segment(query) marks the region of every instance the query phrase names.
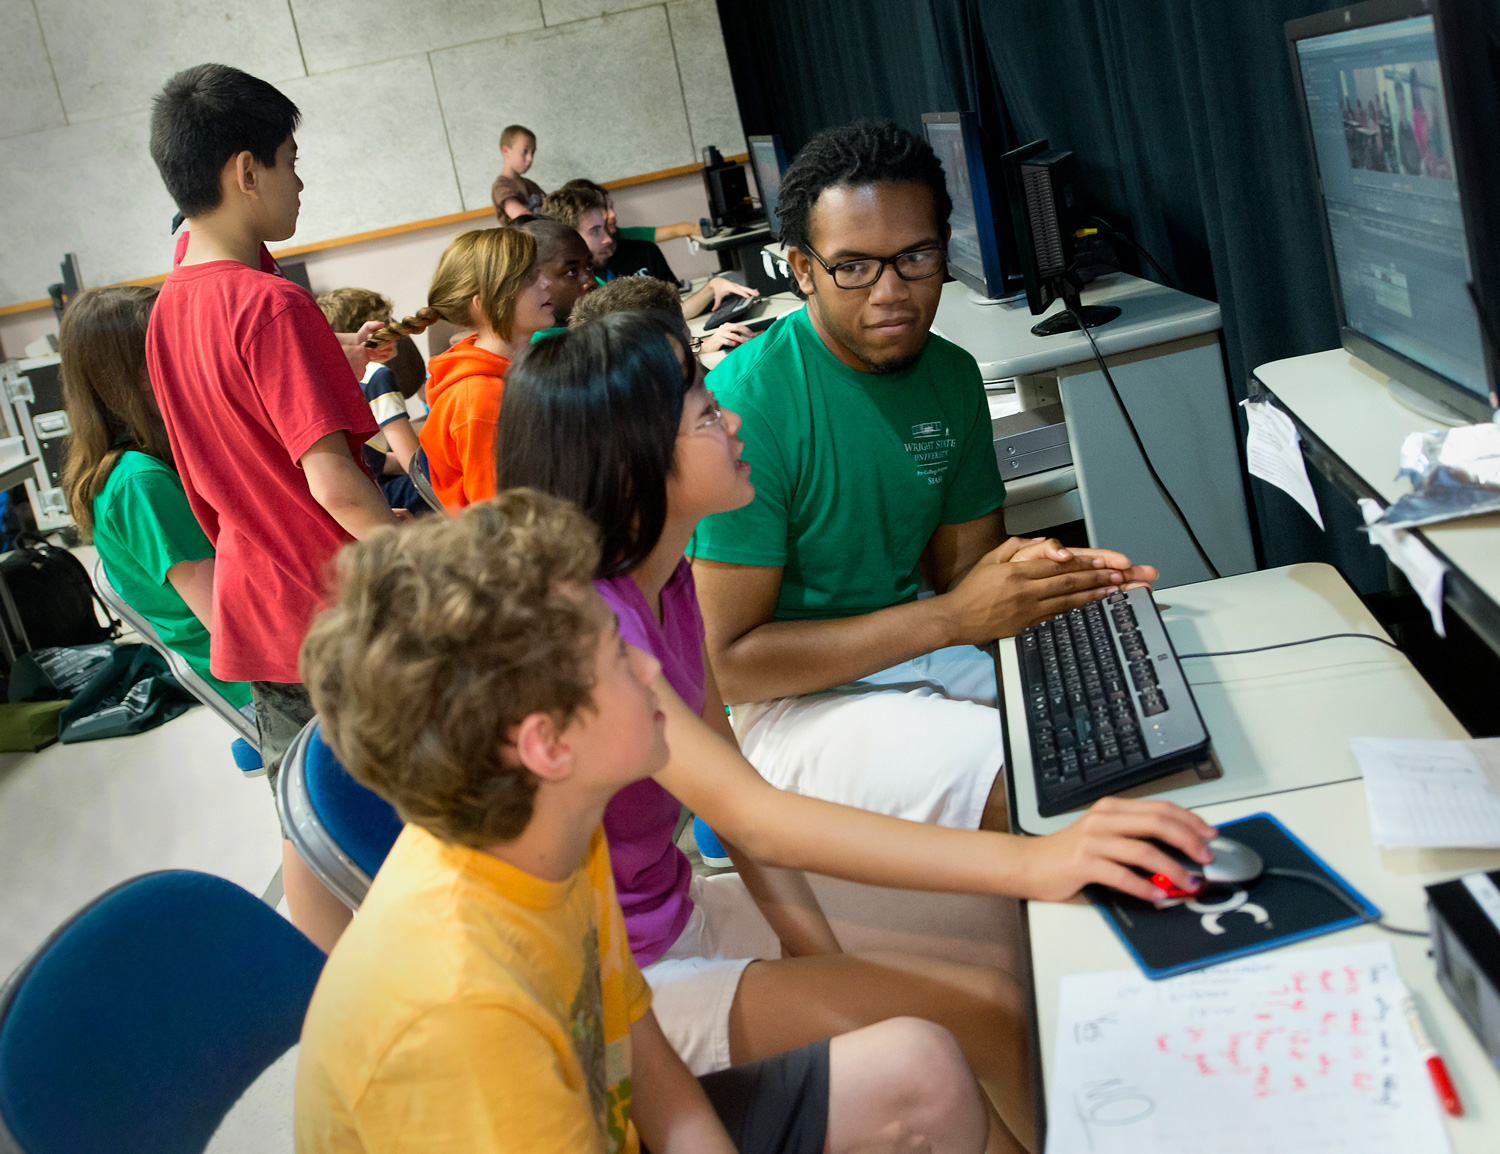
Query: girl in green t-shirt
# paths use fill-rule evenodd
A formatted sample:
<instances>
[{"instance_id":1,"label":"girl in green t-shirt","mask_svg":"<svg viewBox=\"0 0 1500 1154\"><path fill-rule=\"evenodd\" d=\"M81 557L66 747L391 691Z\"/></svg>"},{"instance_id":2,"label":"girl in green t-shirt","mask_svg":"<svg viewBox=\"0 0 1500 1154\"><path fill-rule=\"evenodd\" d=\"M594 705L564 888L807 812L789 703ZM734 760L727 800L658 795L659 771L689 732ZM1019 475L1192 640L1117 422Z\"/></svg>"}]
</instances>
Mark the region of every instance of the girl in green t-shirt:
<instances>
[{"instance_id":1,"label":"girl in green t-shirt","mask_svg":"<svg viewBox=\"0 0 1500 1154\"><path fill-rule=\"evenodd\" d=\"M172 462L171 450L146 371L145 336L157 289L140 285L86 290L71 301L63 317L59 339L64 400L72 430L62 482L72 515L85 537L91 535L110 580L126 603L147 618L160 637L237 709L251 704L248 684L217 680L209 670L209 623L211 619L214 549L194 516Z\"/></svg>"}]
</instances>

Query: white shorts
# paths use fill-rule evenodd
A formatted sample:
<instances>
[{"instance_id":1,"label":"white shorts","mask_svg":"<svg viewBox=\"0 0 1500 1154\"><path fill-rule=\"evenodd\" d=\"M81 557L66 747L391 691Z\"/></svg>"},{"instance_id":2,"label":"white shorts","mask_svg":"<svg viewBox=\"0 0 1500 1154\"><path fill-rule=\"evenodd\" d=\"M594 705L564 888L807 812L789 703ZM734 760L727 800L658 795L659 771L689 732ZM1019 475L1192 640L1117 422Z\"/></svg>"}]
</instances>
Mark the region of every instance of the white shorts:
<instances>
[{"instance_id":1,"label":"white shorts","mask_svg":"<svg viewBox=\"0 0 1500 1154\"><path fill-rule=\"evenodd\" d=\"M828 691L731 707L731 719L743 754L765 778L780 788L880 813L957 828L975 829L1004 760L993 658L973 645L944 648Z\"/></svg>"},{"instance_id":2,"label":"white shorts","mask_svg":"<svg viewBox=\"0 0 1500 1154\"><path fill-rule=\"evenodd\" d=\"M642 969L653 994L653 1009L665 1035L695 1077L729 1067L729 1016L736 990L745 967L755 960L780 957L780 942L736 873L692 878L690 893L696 907L681 934L661 958Z\"/></svg>"}]
</instances>

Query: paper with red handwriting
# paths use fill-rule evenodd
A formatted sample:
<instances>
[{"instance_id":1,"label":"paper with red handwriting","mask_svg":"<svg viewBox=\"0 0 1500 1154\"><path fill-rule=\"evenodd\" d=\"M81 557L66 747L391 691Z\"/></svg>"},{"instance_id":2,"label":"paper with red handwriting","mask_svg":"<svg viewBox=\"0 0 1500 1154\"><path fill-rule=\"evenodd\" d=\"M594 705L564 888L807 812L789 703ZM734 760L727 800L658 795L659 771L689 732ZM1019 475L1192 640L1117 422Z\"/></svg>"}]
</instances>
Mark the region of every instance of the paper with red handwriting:
<instances>
[{"instance_id":1,"label":"paper with red handwriting","mask_svg":"<svg viewBox=\"0 0 1500 1154\"><path fill-rule=\"evenodd\" d=\"M1439 1154L1450 1149L1436 1100L1402 1012L1395 958L1387 942L1327 948L1277 951L1154 982L1134 970L1069 976L1062 980L1048 1108L1047 1154L1243 1154L1325 1152L1356 1154Z\"/></svg>"}]
</instances>

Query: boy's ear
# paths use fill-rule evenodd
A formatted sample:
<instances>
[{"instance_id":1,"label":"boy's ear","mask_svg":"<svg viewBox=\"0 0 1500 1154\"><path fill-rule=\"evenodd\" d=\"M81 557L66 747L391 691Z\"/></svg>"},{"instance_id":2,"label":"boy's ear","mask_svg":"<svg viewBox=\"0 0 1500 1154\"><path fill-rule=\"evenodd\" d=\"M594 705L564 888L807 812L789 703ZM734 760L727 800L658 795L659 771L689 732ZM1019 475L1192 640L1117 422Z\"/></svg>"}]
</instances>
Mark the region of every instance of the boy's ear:
<instances>
[{"instance_id":1,"label":"boy's ear","mask_svg":"<svg viewBox=\"0 0 1500 1154\"><path fill-rule=\"evenodd\" d=\"M545 713L538 712L526 716L513 731L510 744L518 761L535 775L545 781L557 782L566 779L573 770L572 750L558 729L555 719Z\"/></svg>"},{"instance_id":2,"label":"boy's ear","mask_svg":"<svg viewBox=\"0 0 1500 1154\"><path fill-rule=\"evenodd\" d=\"M258 189L257 182L257 164L252 153L247 150L235 154L226 162L221 174L221 187L225 194L236 192L252 196Z\"/></svg>"}]
</instances>

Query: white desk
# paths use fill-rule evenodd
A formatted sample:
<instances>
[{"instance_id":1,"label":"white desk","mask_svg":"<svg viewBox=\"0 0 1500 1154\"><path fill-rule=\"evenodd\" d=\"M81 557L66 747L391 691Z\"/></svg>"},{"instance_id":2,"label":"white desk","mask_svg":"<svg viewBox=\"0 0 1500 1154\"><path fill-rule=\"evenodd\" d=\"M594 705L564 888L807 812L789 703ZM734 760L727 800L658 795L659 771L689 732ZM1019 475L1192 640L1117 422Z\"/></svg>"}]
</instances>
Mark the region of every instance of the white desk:
<instances>
[{"instance_id":1,"label":"white desk","mask_svg":"<svg viewBox=\"0 0 1500 1154\"><path fill-rule=\"evenodd\" d=\"M1127 791L1124 796L1163 798L1190 807L1264 797L1287 790L1359 778L1359 768L1348 746L1349 736L1464 738L1468 735L1404 655L1374 642L1341 639L1265 652L1182 662L1224 776L1204 782L1188 771ZM1162 591L1157 598L1171 641L1178 653L1231 651L1345 631L1389 637L1336 570L1325 564L1300 564ZM1023 710L1011 706L1022 701L1017 660L999 661L1013 827L1024 833L1046 834L1070 824L1077 812L1044 819L1037 814L1031 756ZM1015 639L1003 639L996 646L1012 655Z\"/></svg>"},{"instance_id":2,"label":"white desk","mask_svg":"<svg viewBox=\"0 0 1500 1154\"><path fill-rule=\"evenodd\" d=\"M1082 293L1084 304L1112 303L1122 310L1122 316L1092 331L1154 465L1221 575L1245 572L1255 567L1238 439L1219 337L1220 311L1217 305L1127 274L1111 274ZM934 330L974 355L986 383L1016 377L1018 394L1026 408L1060 399L1065 409L1080 507L1091 543L1117 548L1162 570L1161 589L1201 580L1209 576L1180 525L1161 498L1133 442L1120 409L1096 365L1087 338L1079 331L1039 338L1030 331L1037 320L1023 303L978 304L965 285L944 284ZM1058 301L1046 315L1063 310Z\"/></svg>"},{"instance_id":3,"label":"white desk","mask_svg":"<svg viewBox=\"0 0 1500 1154\"><path fill-rule=\"evenodd\" d=\"M1410 490L1406 481L1396 481L1400 445L1408 434L1432 429L1435 423L1397 402L1385 386L1389 377L1340 349L1269 363L1256 369L1254 375L1298 424L1309 460L1350 498L1371 497L1386 506ZM1500 513L1424 527L1416 532L1431 551L1450 564L1445 599L1492 648L1500 653Z\"/></svg>"},{"instance_id":4,"label":"white desk","mask_svg":"<svg viewBox=\"0 0 1500 1154\"><path fill-rule=\"evenodd\" d=\"M1427 923L1422 887L1468 872L1500 868L1500 851L1385 851L1372 846L1362 781L1356 780L1281 793L1273 797L1224 803L1198 809L1202 817L1215 824L1262 811L1271 812L1380 909L1392 925L1424 929ZM1462 1119L1444 1116L1456 1154L1493 1152L1500 1134L1500 1080L1471 1032L1438 985L1426 939L1391 935L1371 926L1360 926L1286 948L1292 951L1381 939L1391 944L1403 979L1414 992L1435 1045L1444 1056L1466 1112ZM1067 974L1135 968L1132 960L1098 913L1081 901L1067 904L1027 903L1043 1082L1051 1072L1060 981Z\"/></svg>"},{"instance_id":5,"label":"white desk","mask_svg":"<svg viewBox=\"0 0 1500 1154\"><path fill-rule=\"evenodd\" d=\"M970 291L958 281L945 284L934 330L973 354L986 381L1048 373L1067 365L1094 363L1087 338L1078 330L1042 338L1030 333L1033 324L1064 311L1060 300L1039 317L1031 314L1024 300L981 305L972 301ZM1105 357L1219 331L1222 326L1219 305L1121 272L1102 278L1081 293L1084 304L1112 304L1122 309L1121 317L1091 331Z\"/></svg>"},{"instance_id":6,"label":"white desk","mask_svg":"<svg viewBox=\"0 0 1500 1154\"><path fill-rule=\"evenodd\" d=\"M1371 843L1359 771L1346 744L1352 735L1460 739L1467 734L1402 655L1370 642L1339 640L1239 657L1190 660L1184 663L1226 774L1220 779L1156 793L1194 809L1215 823L1261 811L1270 811L1383 910L1393 925L1425 927L1422 886L1471 870L1500 867L1500 852L1380 851ZM1309 563L1180 588L1159 597L1174 645L1183 652L1229 649L1344 631L1380 632L1379 627L1333 568ZM1335 941L1390 939L1406 982L1414 989L1453 1074L1468 1115L1448 1122L1456 1151L1492 1150L1500 1112L1500 1080L1439 987L1423 940L1394 937L1364 926L1288 949L1321 947ZM1024 904L1039 1045L1037 1072L1043 1086L1051 1069L1059 985L1065 974L1134 968L1133 962L1098 913L1082 902ZM1008 749L1008 779L1030 778L1029 752L1023 736ZM1018 701L1019 686L1004 685L1005 700ZM1026 825L1012 796L1013 825Z\"/></svg>"}]
</instances>

